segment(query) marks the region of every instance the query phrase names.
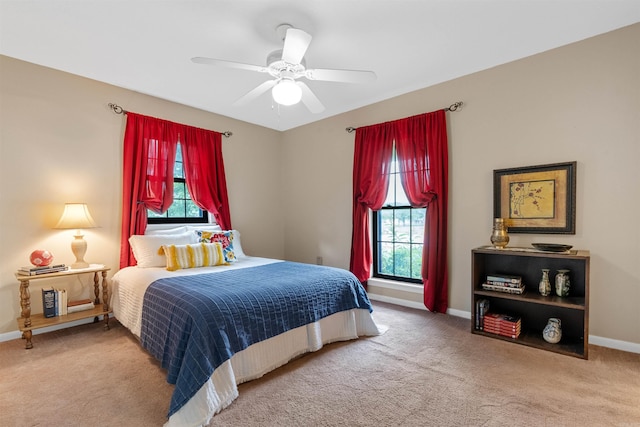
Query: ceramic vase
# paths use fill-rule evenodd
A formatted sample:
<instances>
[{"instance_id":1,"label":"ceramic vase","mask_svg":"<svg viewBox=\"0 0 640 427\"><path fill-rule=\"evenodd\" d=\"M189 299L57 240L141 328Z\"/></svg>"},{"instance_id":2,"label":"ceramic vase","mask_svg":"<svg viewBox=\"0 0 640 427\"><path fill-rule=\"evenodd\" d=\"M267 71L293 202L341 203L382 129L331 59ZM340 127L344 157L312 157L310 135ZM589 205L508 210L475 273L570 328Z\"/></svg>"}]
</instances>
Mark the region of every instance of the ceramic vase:
<instances>
[{"instance_id":1,"label":"ceramic vase","mask_svg":"<svg viewBox=\"0 0 640 427\"><path fill-rule=\"evenodd\" d=\"M490 240L493 246L497 248L502 248L506 247L509 241L509 237L507 231L507 227L503 218L495 218L494 221L493 230L491 235Z\"/></svg>"},{"instance_id":2,"label":"ceramic vase","mask_svg":"<svg viewBox=\"0 0 640 427\"><path fill-rule=\"evenodd\" d=\"M548 322L543 331L543 338L548 342L554 344L560 341L562 336L561 321L559 318L549 318Z\"/></svg>"},{"instance_id":3,"label":"ceramic vase","mask_svg":"<svg viewBox=\"0 0 640 427\"><path fill-rule=\"evenodd\" d=\"M565 297L569 295L570 287L569 270L558 270L558 271L555 277L555 288L556 294L560 297Z\"/></svg>"},{"instance_id":4,"label":"ceramic vase","mask_svg":"<svg viewBox=\"0 0 640 427\"><path fill-rule=\"evenodd\" d=\"M551 286L549 278L549 269L542 269L542 275L541 279L539 283L539 293L543 296L548 296L551 292Z\"/></svg>"}]
</instances>

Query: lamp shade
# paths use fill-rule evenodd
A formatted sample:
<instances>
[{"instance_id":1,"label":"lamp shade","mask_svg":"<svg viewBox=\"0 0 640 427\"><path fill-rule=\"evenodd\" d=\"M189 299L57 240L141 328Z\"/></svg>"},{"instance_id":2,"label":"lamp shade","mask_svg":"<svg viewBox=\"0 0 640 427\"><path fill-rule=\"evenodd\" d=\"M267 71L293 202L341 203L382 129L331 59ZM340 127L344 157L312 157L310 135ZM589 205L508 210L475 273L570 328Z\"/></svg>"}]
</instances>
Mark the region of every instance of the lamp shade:
<instances>
[{"instance_id":1,"label":"lamp shade","mask_svg":"<svg viewBox=\"0 0 640 427\"><path fill-rule=\"evenodd\" d=\"M282 78L272 89L272 94L274 101L279 104L287 106L296 104L301 101L302 95L302 89L298 86L294 80L286 78Z\"/></svg>"},{"instance_id":2,"label":"lamp shade","mask_svg":"<svg viewBox=\"0 0 640 427\"><path fill-rule=\"evenodd\" d=\"M75 229L94 228L96 225L90 213L86 204L82 203L66 203L63 213L58 223L54 228L63 229Z\"/></svg>"},{"instance_id":3,"label":"lamp shade","mask_svg":"<svg viewBox=\"0 0 640 427\"><path fill-rule=\"evenodd\" d=\"M71 269L82 269L91 266L83 259L87 249L87 244L82 233L81 229L88 228L92 228L96 227L95 223L89 212L87 205L83 203L67 203L60 219L55 228L64 229L75 229L77 230L71 245L73 254L76 256L76 261L70 265Z\"/></svg>"}]
</instances>

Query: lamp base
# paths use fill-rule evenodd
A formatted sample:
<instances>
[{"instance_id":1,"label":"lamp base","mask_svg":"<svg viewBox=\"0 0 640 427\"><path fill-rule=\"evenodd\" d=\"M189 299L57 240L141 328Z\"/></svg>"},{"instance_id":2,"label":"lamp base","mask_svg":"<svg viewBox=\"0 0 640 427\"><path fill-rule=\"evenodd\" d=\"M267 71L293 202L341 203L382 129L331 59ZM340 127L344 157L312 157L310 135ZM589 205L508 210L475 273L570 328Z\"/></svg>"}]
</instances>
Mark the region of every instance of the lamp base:
<instances>
[{"instance_id":1,"label":"lamp base","mask_svg":"<svg viewBox=\"0 0 640 427\"><path fill-rule=\"evenodd\" d=\"M76 258L76 261L69 267L72 269L79 269L88 268L89 264L84 261L84 256L86 252L87 248L87 244L83 237L79 229L75 235L74 234L74 239L71 244L72 251Z\"/></svg>"},{"instance_id":2,"label":"lamp base","mask_svg":"<svg viewBox=\"0 0 640 427\"><path fill-rule=\"evenodd\" d=\"M78 269L82 269L87 268L91 265L89 263L82 261L84 262L74 262L74 263L70 265L70 269L74 269L72 270Z\"/></svg>"}]
</instances>

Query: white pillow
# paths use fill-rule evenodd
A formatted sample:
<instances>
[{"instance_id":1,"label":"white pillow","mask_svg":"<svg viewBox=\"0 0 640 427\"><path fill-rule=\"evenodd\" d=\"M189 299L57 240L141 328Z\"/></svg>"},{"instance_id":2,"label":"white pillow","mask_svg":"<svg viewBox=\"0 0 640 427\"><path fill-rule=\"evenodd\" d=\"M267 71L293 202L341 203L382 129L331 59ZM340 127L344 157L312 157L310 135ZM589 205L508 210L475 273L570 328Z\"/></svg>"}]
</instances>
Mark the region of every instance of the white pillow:
<instances>
[{"instance_id":1,"label":"white pillow","mask_svg":"<svg viewBox=\"0 0 640 427\"><path fill-rule=\"evenodd\" d=\"M182 234L187 232L190 231L187 226L180 226L182 227L170 228L151 228L151 230L148 226L145 232L145 235L158 235L163 234L161 235L172 234Z\"/></svg>"},{"instance_id":2,"label":"white pillow","mask_svg":"<svg viewBox=\"0 0 640 427\"><path fill-rule=\"evenodd\" d=\"M234 250L236 257L242 257L246 256L242 249L240 237L240 233L239 231L234 229L235 230L231 230L233 234L234 240L233 239Z\"/></svg>"},{"instance_id":3,"label":"white pillow","mask_svg":"<svg viewBox=\"0 0 640 427\"><path fill-rule=\"evenodd\" d=\"M166 259L163 252L158 253L160 248L164 245L183 245L197 242L196 234L192 232L187 233L175 234L139 235L133 235L128 239L138 266L143 268L156 267L166 267Z\"/></svg>"},{"instance_id":4,"label":"white pillow","mask_svg":"<svg viewBox=\"0 0 640 427\"><path fill-rule=\"evenodd\" d=\"M204 231L217 232L222 231L222 229L219 225L215 224L202 224L200 225L189 225L185 227L189 230L188 231L194 232L198 230Z\"/></svg>"}]
</instances>

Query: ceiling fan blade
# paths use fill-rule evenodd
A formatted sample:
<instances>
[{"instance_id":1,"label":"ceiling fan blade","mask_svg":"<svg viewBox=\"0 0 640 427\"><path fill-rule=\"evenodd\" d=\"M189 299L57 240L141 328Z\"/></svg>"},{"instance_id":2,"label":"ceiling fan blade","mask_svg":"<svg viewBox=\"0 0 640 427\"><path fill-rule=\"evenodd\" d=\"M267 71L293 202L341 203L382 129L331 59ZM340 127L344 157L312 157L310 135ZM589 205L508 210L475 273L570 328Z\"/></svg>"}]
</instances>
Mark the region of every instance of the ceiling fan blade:
<instances>
[{"instance_id":1,"label":"ceiling fan blade","mask_svg":"<svg viewBox=\"0 0 640 427\"><path fill-rule=\"evenodd\" d=\"M319 113L325 110L325 107L307 85L303 82L297 81L296 83L302 90L302 99L303 104L307 107L310 112L315 113Z\"/></svg>"},{"instance_id":2,"label":"ceiling fan blade","mask_svg":"<svg viewBox=\"0 0 640 427\"><path fill-rule=\"evenodd\" d=\"M203 57L194 57L191 59L193 63L201 64L219 66L229 68L239 69L266 73L268 70L266 67L257 65L247 64L236 62Z\"/></svg>"},{"instance_id":3,"label":"ceiling fan blade","mask_svg":"<svg viewBox=\"0 0 640 427\"><path fill-rule=\"evenodd\" d=\"M312 38L313 37L301 29L289 28L286 32L282 56L282 60L291 64L299 64L304 56Z\"/></svg>"},{"instance_id":4,"label":"ceiling fan blade","mask_svg":"<svg viewBox=\"0 0 640 427\"><path fill-rule=\"evenodd\" d=\"M277 83L277 80L269 80L264 82L240 98L235 101L233 105L238 106L243 106L251 102L270 89Z\"/></svg>"},{"instance_id":5,"label":"ceiling fan blade","mask_svg":"<svg viewBox=\"0 0 640 427\"><path fill-rule=\"evenodd\" d=\"M328 69L310 69L305 71L305 77L311 80L331 81L335 82L358 83L369 83L374 82L377 78L376 74L371 71L350 70Z\"/></svg>"}]
</instances>

